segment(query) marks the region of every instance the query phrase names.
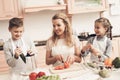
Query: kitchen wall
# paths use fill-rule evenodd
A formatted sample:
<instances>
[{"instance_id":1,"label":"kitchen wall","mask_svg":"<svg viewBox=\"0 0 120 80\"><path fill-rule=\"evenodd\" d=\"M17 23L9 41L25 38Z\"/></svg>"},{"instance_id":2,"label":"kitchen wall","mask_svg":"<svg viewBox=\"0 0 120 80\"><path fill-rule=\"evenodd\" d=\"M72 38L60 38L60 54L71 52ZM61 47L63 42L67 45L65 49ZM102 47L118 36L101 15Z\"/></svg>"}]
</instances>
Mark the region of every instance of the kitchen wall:
<instances>
[{"instance_id":1,"label":"kitchen wall","mask_svg":"<svg viewBox=\"0 0 120 80\"><path fill-rule=\"evenodd\" d=\"M29 37L33 40L46 40L50 37L52 33L51 34L52 30L52 26L51 19L54 14L58 12L61 12L59 11L39 11L41 12L30 13L26 13L25 16L24 21L25 31L24 35ZM72 25L75 34L79 34L81 32L87 32L94 33L94 21L99 17L99 13L88 13L84 14L77 14L73 15ZM120 32L120 26L119 28L120 22L119 24L120 19L120 15L112 16L109 15L107 11L105 14L105 17L109 18L113 26L113 33L114 35L118 35L119 34L120 36L119 30ZM0 39L3 38L1 39L7 40L10 36L10 34L8 30L8 21L6 20L2 21L0 21Z\"/></svg>"}]
</instances>

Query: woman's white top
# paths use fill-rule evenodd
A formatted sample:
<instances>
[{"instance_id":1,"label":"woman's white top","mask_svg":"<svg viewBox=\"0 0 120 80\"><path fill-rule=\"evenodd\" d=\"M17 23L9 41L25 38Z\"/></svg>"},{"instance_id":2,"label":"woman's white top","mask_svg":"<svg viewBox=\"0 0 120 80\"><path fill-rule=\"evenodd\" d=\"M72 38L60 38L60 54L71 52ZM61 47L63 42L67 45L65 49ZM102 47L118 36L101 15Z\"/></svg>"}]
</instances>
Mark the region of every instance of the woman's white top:
<instances>
[{"instance_id":1,"label":"woman's white top","mask_svg":"<svg viewBox=\"0 0 120 80\"><path fill-rule=\"evenodd\" d=\"M52 44L52 40L48 40L46 47L48 51L49 49L51 51L51 55L54 56L60 54L63 56L63 60L66 61L67 57L67 56L72 55L76 54L75 53L75 46L80 48L80 43L77 37L73 38L74 40L74 46L71 47L67 46L64 39L58 39L57 44L55 46L51 46L54 44ZM57 61L56 62L54 65L55 66L60 64L63 62Z\"/></svg>"}]
</instances>

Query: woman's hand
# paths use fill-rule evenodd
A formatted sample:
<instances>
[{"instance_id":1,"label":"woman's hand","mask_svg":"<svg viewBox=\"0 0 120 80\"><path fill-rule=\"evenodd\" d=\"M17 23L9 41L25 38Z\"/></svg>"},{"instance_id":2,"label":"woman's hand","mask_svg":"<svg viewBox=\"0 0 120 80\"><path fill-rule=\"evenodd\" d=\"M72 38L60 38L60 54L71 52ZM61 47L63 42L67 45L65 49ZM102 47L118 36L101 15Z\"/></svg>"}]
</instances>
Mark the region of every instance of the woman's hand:
<instances>
[{"instance_id":1,"label":"woman's hand","mask_svg":"<svg viewBox=\"0 0 120 80\"><path fill-rule=\"evenodd\" d=\"M62 55L57 55L55 56L56 60L63 62L63 58Z\"/></svg>"},{"instance_id":2,"label":"woman's hand","mask_svg":"<svg viewBox=\"0 0 120 80\"><path fill-rule=\"evenodd\" d=\"M72 64L74 63L75 59L75 55L69 55L67 58L66 62Z\"/></svg>"}]
</instances>

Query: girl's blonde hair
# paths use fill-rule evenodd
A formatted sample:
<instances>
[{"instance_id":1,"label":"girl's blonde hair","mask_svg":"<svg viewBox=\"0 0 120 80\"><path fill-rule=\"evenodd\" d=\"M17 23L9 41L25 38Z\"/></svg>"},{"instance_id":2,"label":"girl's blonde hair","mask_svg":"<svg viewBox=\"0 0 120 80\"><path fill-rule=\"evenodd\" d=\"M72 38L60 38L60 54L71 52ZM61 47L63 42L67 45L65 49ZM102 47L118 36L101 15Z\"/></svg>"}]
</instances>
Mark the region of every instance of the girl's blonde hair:
<instances>
[{"instance_id":1,"label":"girl's blonde hair","mask_svg":"<svg viewBox=\"0 0 120 80\"><path fill-rule=\"evenodd\" d=\"M63 22L65 26L65 32L64 30L65 38L66 45L70 46L74 46L73 45L72 32L71 25L69 20L67 16L63 13L59 13L55 14L52 18L52 20L59 19L61 19ZM55 45L57 44L58 37L54 31L53 32L52 40Z\"/></svg>"}]
</instances>

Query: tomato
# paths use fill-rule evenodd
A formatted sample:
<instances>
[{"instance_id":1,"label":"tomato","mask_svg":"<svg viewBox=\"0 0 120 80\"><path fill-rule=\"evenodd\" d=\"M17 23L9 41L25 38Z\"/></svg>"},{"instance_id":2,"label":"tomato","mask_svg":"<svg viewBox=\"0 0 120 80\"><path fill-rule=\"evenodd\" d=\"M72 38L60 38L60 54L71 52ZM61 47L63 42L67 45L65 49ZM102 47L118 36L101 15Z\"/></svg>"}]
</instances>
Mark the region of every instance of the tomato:
<instances>
[{"instance_id":1,"label":"tomato","mask_svg":"<svg viewBox=\"0 0 120 80\"><path fill-rule=\"evenodd\" d=\"M63 65L59 65L54 68L56 70L60 70L64 69L64 66Z\"/></svg>"},{"instance_id":2,"label":"tomato","mask_svg":"<svg viewBox=\"0 0 120 80\"><path fill-rule=\"evenodd\" d=\"M67 68L71 67L70 66L70 63L66 62L64 62L64 65L59 65L54 68L54 70L61 70Z\"/></svg>"},{"instance_id":3,"label":"tomato","mask_svg":"<svg viewBox=\"0 0 120 80\"><path fill-rule=\"evenodd\" d=\"M37 75L37 77L42 77L40 76L46 75L45 72L40 71Z\"/></svg>"},{"instance_id":4,"label":"tomato","mask_svg":"<svg viewBox=\"0 0 120 80\"><path fill-rule=\"evenodd\" d=\"M32 80L36 80L37 76L37 73L35 72L33 72L29 74L29 79Z\"/></svg>"}]
</instances>

